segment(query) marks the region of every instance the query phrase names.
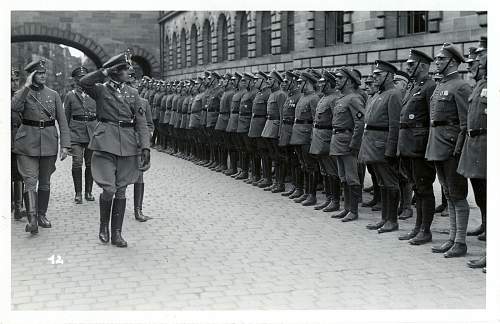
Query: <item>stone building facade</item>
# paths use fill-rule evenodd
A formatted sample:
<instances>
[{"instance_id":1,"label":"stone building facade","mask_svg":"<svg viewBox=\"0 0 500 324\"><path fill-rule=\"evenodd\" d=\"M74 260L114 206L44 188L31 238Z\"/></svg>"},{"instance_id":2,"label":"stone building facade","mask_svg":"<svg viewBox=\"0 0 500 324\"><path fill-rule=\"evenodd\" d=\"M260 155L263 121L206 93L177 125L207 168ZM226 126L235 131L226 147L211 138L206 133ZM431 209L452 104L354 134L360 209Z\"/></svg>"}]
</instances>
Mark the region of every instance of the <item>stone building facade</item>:
<instances>
[{"instance_id":1,"label":"stone building facade","mask_svg":"<svg viewBox=\"0 0 500 324\"><path fill-rule=\"evenodd\" d=\"M205 70L224 71L263 71L314 68L333 68L338 66L347 65L360 70L364 76L370 74L375 59L383 59L401 67L408 55L409 48L416 47L432 56L437 52L444 42L453 42L463 51L476 44L478 39L487 32L487 11L465 11L184 11L161 11L158 21L160 28L160 62L163 79L174 79L186 76L193 77Z\"/></svg>"}]
</instances>

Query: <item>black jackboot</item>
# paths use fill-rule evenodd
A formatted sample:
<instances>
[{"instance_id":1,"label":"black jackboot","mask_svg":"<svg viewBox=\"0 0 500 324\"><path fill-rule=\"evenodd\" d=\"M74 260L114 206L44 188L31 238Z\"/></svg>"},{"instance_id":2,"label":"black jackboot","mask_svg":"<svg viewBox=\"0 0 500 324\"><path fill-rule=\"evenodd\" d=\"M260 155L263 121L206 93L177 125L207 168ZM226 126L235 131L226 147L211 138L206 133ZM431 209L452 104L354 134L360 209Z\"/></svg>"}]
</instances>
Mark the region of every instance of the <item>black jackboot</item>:
<instances>
[{"instance_id":1,"label":"black jackboot","mask_svg":"<svg viewBox=\"0 0 500 324\"><path fill-rule=\"evenodd\" d=\"M270 191L273 193L284 193L285 191L285 165L281 162L276 168L276 186Z\"/></svg>"},{"instance_id":2,"label":"black jackboot","mask_svg":"<svg viewBox=\"0 0 500 324\"><path fill-rule=\"evenodd\" d=\"M386 204L387 210L386 214L387 220L382 227L378 229L378 233L392 232L399 229L397 212L398 210L400 192L399 189L394 190L393 189L389 190L386 190Z\"/></svg>"},{"instance_id":3,"label":"black jackboot","mask_svg":"<svg viewBox=\"0 0 500 324\"><path fill-rule=\"evenodd\" d=\"M99 236L99 240L104 243L108 243L110 238L109 227L111 207L112 207L113 200L103 200L102 197L102 193L99 197L100 215L100 223Z\"/></svg>"},{"instance_id":4,"label":"black jackboot","mask_svg":"<svg viewBox=\"0 0 500 324\"><path fill-rule=\"evenodd\" d=\"M379 187L382 207L381 210L381 220L376 223L371 223L366 226L367 229L373 230L377 230L382 227L385 223L387 219L386 212L387 214L387 190L383 187Z\"/></svg>"},{"instance_id":5,"label":"black jackboot","mask_svg":"<svg viewBox=\"0 0 500 324\"><path fill-rule=\"evenodd\" d=\"M282 193L281 196L288 197L294 193L297 187L297 183L296 168L295 169L292 165L290 168L290 170L291 182L292 186L289 190ZM283 181L285 178L285 167L283 167Z\"/></svg>"},{"instance_id":6,"label":"black jackboot","mask_svg":"<svg viewBox=\"0 0 500 324\"><path fill-rule=\"evenodd\" d=\"M21 181L15 181L13 186L14 214L14 218L15 220L19 220L23 218L26 214L26 213L22 211L23 199L23 182Z\"/></svg>"},{"instance_id":7,"label":"black jackboot","mask_svg":"<svg viewBox=\"0 0 500 324\"><path fill-rule=\"evenodd\" d=\"M331 188L332 198L328 206L326 206L323 210L323 212L329 212L338 211L340 208L341 183L339 178L335 176L330 176L329 175Z\"/></svg>"},{"instance_id":8,"label":"black jackboot","mask_svg":"<svg viewBox=\"0 0 500 324\"><path fill-rule=\"evenodd\" d=\"M29 232L32 234L37 234L38 232L37 209L36 210L37 200L37 193L34 191L29 191L24 193L24 199L27 215L28 223L25 228L25 232Z\"/></svg>"},{"instance_id":9,"label":"black jackboot","mask_svg":"<svg viewBox=\"0 0 500 324\"><path fill-rule=\"evenodd\" d=\"M126 199L118 199L114 198L113 203L111 218L111 243L119 247L127 247L127 242L123 239L121 235L124 216L126 204Z\"/></svg>"},{"instance_id":10,"label":"black jackboot","mask_svg":"<svg viewBox=\"0 0 500 324\"><path fill-rule=\"evenodd\" d=\"M337 214L331 216L331 218L343 218L348 215L351 205L350 198L350 189L347 183L343 181L342 186L344 194L344 210Z\"/></svg>"},{"instance_id":11,"label":"black jackboot","mask_svg":"<svg viewBox=\"0 0 500 324\"><path fill-rule=\"evenodd\" d=\"M77 204L81 204L83 203L82 192L82 172L81 168L72 168L72 176L74 184L75 194L74 202Z\"/></svg>"},{"instance_id":12,"label":"black jackboot","mask_svg":"<svg viewBox=\"0 0 500 324\"><path fill-rule=\"evenodd\" d=\"M325 202L314 207L315 210L321 210L329 205L332 200L332 188L331 177L327 176L325 178L325 194L326 198Z\"/></svg>"},{"instance_id":13,"label":"black jackboot","mask_svg":"<svg viewBox=\"0 0 500 324\"><path fill-rule=\"evenodd\" d=\"M50 195L50 190L38 190L37 209L37 211L38 225L44 228L51 228L51 225L50 221L46 218L46 212L47 212Z\"/></svg>"},{"instance_id":14,"label":"black jackboot","mask_svg":"<svg viewBox=\"0 0 500 324\"><path fill-rule=\"evenodd\" d=\"M312 206L316 204L317 202L316 194L317 180L317 172L313 172L309 174L309 194L306 200L302 202L303 207L304 206Z\"/></svg>"},{"instance_id":15,"label":"black jackboot","mask_svg":"<svg viewBox=\"0 0 500 324\"><path fill-rule=\"evenodd\" d=\"M298 197L294 199L294 202L297 203L301 203L306 200L309 193L309 178L306 172L300 172L299 175L300 176L303 178L304 187L304 191L301 196ZM291 196L288 198L292 198Z\"/></svg>"},{"instance_id":16,"label":"black jackboot","mask_svg":"<svg viewBox=\"0 0 500 324\"><path fill-rule=\"evenodd\" d=\"M92 196L93 179L91 170L91 166L90 165L85 168L85 200L90 201L95 201L95 199L93 195Z\"/></svg>"},{"instance_id":17,"label":"black jackboot","mask_svg":"<svg viewBox=\"0 0 500 324\"><path fill-rule=\"evenodd\" d=\"M345 217L340 220L343 222L349 222L358 219L358 208L362 193L360 185L351 185L353 186L349 186L348 185L350 193L349 191L350 208L349 212Z\"/></svg>"},{"instance_id":18,"label":"black jackboot","mask_svg":"<svg viewBox=\"0 0 500 324\"><path fill-rule=\"evenodd\" d=\"M149 217L144 215L142 211L143 200L144 194L144 183L135 183L134 186L134 209L135 219L140 222L144 222L152 218Z\"/></svg>"}]
</instances>

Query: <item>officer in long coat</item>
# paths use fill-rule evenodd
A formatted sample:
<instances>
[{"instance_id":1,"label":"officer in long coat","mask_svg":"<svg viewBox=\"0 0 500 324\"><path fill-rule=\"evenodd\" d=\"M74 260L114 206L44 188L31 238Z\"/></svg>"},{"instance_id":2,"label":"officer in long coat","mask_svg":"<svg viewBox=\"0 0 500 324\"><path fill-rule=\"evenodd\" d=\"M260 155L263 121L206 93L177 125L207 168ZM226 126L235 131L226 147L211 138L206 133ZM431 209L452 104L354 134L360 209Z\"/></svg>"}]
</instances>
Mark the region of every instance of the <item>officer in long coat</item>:
<instances>
[{"instance_id":1,"label":"officer in long coat","mask_svg":"<svg viewBox=\"0 0 500 324\"><path fill-rule=\"evenodd\" d=\"M197 92L192 101L190 112L188 127L193 136L195 143L196 160L194 160L194 164L199 164L203 159L204 156L202 144L200 140L201 136L200 129L201 126L200 123L202 107L202 99L205 89L202 77L199 76L195 81L195 88Z\"/></svg>"},{"instance_id":2,"label":"officer in long coat","mask_svg":"<svg viewBox=\"0 0 500 324\"><path fill-rule=\"evenodd\" d=\"M368 230L376 230L380 233L398 230L397 212L399 201L399 190L398 167L396 158L400 115L402 102L400 90L395 88L393 82L393 76L397 69L394 65L377 59L373 73L374 77L374 85L378 87L378 92L368 102L365 115L365 127L359 155L361 162L372 165L375 172L381 193L382 203L381 220L376 223L367 225Z\"/></svg>"},{"instance_id":3,"label":"officer in long coat","mask_svg":"<svg viewBox=\"0 0 500 324\"><path fill-rule=\"evenodd\" d=\"M406 167L410 182L413 186L416 198L416 217L414 229L398 238L401 240L408 240L411 245L420 245L432 241L431 226L435 209L435 200L433 186L436 176L434 164L424 158L429 134L430 122L430 99L437 84L429 76L429 69L432 59L427 54L415 49L411 49L408 60L406 61L407 69L411 81L408 89L403 99L403 105L400 117L400 128L398 140L398 153L402 165Z\"/></svg>"},{"instance_id":4,"label":"officer in long coat","mask_svg":"<svg viewBox=\"0 0 500 324\"><path fill-rule=\"evenodd\" d=\"M232 98L235 92L234 88L234 84L232 80L232 74L226 73L223 77L222 86L223 92L220 101L219 115L214 129L218 136L219 140L219 153L220 167L214 170L218 172L225 172L232 167L234 171L236 168L236 161L235 157L230 155L230 167L227 166L227 161L229 150L231 146L229 136L226 131L229 121L231 110L231 106Z\"/></svg>"},{"instance_id":5,"label":"officer in long coat","mask_svg":"<svg viewBox=\"0 0 500 324\"><path fill-rule=\"evenodd\" d=\"M281 89L281 85L283 82L283 78L277 71L273 70L269 75L268 84L272 92L269 97L267 102L266 121L261 135L267 145L267 149L269 153L269 157L275 164L276 176L276 180L274 184L263 189L275 193L280 193L285 191L285 171L284 167L280 162L280 148L278 145L278 141L280 122L280 117L282 113L283 105L286 99L286 93Z\"/></svg>"},{"instance_id":6,"label":"officer in long coat","mask_svg":"<svg viewBox=\"0 0 500 324\"><path fill-rule=\"evenodd\" d=\"M14 152L17 156L18 169L25 183L24 198L28 220L25 231L34 234L38 233L38 225L44 228L50 228L51 224L46 216L50 195L50 180L52 173L56 170L55 164L57 157L59 140L61 149L60 157L61 161L66 158L71 147L69 129L61 100L57 92L45 86L46 78L45 60L38 60L30 63L24 68L29 75L24 86L16 92L12 99L11 108L14 112L22 113L22 124L15 135L14 146ZM55 124L56 120L59 127L59 135Z\"/></svg>"},{"instance_id":7,"label":"officer in long coat","mask_svg":"<svg viewBox=\"0 0 500 324\"><path fill-rule=\"evenodd\" d=\"M23 203L23 180L21 175L19 172L17 164L17 157L14 151L14 142L17 131L22 124L22 116L19 112L11 111L11 175L12 191L11 200L14 213L14 219L20 220L25 216L25 212L22 211ZM20 86L19 70L12 67L11 74L11 99Z\"/></svg>"},{"instance_id":8,"label":"officer in long coat","mask_svg":"<svg viewBox=\"0 0 500 324\"><path fill-rule=\"evenodd\" d=\"M230 109L230 113L226 131L229 137L230 141L229 156L230 154L230 166L225 174L234 178L238 176L242 172L242 168L237 169L237 163L242 161L242 152L239 148L239 140L236 132L238 125L239 108L241 99L246 90L240 86L240 82L243 76L243 75L238 72L234 72L232 79L234 83L234 88L235 92L231 98Z\"/></svg>"},{"instance_id":9,"label":"officer in long coat","mask_svg":"<svg viewBox=\"0 0 500 324\"><path fill-rule=\"evenodd\" d=\"M283 83L286 85L287 97L283 106L280 123L278 145L281 149L282 154L280 164L283 164L285 170L289 170L289 172L292 177L292 186L290 190L282 193L282 196L286 196L291 199L295 199L302 196L304 194L303 185L303 172L300 168L300 163L292 145L290 145L290 140L292 133L295 116L295 112L296 106L302 94L297 81L300 77L298 74L290 70L286 71Z\"/></svg>"},{"instance_id":10,"label":"officer in long coat","mask_svg":"<svg viewBox=\"0 0 500 324\"><path fill-rule=\"evenodd\" d=\"M431 99L430 108L431 127L425 156L427 160L434 162L438 178L444 190L445 195L448 201L450 228L449 238L442 245L433 247L432 251L436 253L443 253L446 258L463 256L467 253L466 236L469 214L469 205L467 201L468 186L467 179L457 172L458 165L467 130L467 121L468 99L472 91L470 86L465 80L461 79L458 70L459 65L465 61L462 55L452 44L445 43L435 58L438 73L443 76L441 80L436 87Z\"/></svg>"},{"instance_id":11,"label":"officer in long coat","mask_svg":"<svg viewBox=\"0 0 500 324\"><path fill-rule=\"evenodd\" d=\"M215 126L217 122L219 116L220 104L221 99L224 89L222 86L222 76L216 72L212 72L211 77L213 79L211 83L212 85L212 91L210 91L210 95L208 96L206 104L207 108L207 116L206 121L205 130L208 136L211 159L213 163L208 165L209 169L214 170L214 172L217 168L221 169L221 162L222 164L220 153L219 155L220 134L215 132ZM225 161L226 167L227 169L227 164ZM226 159L227 162L227 156Z\"/></svg>"},{"instance_id":12,"label":"officer in long coat","mask_svg":"<svg viewBox=\"0 0 500 324\"><path fill-rule=\"evenodd\" d=\"M266 142L261 135L266 122L267 112L267 102L271 94L271 90L269 84L267 83L268 75L262 71L258 71L256 80L258 92L257 92L252 104L252 114L248 134L249 141L253 150L253 167L252 171L255 175L252 185L258 186L260 188L264 188L272 185L271 174L271 161L267 152L267 146ZM262 179L261 176L261 165L262 167Z\"/></svg>"},{"instance_id":13,"label":"officer in long coat","mask_svg":"<svg viewBox=\"0 0 500 324\"><path fill-rule=\"evenodd\" d=\"M293 202L300 203L304 206L311 206L317 203L316 195L317 175L319 167L315 158L309 154L313 124L313 119L315 115L315 110L319 101L319 97L315 90L317 79L311 74L307 72L302 72L298 81L301 88L302 95L297 104L295 111L295 118L289 145L295 145L295 151L299 159L304 174L305 192L301 197L295 198Z\"/></svg>"},{"instance_id":14,"label":"officer in long coat","mask_svg":"<svg viewBox=\"0 0 500 324\"><path fill-rule=\"evenodd\" d=\"M80 204L83 202L82 195L82 165L85 160L85 199L90 202L95 200L92 194L93 179L91 171L91 162L92 152L88 146L93 132L97 123L95 101L87 94L83 90L78 84L79 79L88 73L88 69L82 66L77 68L72 71L72 76L75 81L75 88L66 94L63 105L70 130L71 141L72 169L72 174L75 191L75 203Z\"/></svg>"},{"instance_id":15,"label":"officer in long coat","mask_svg":"<svg viewBox=\"0 0 500 324\"><path fill-rule=\"evenodd\" d=\"M79 81L82 87L96 102L96 112L99 121L92 136L90 147L94 152L92 159L92 171L95 181L103 190L99 200L100 204L100 222L99 239L105 243L109 242L109 224L111 211L111 243L118 247L126 247L127 243L121 235L126 203L126 189L128 185L136 182L141 172L147 170L150 164L150 136L146 122L145 111L141 104L137 90L124 83L129 79L128 70L130 63L126 54L118 54L103 64L103 69L86 75ZM106 76L109 76L109 80L104 82Z\"/></svg>"},{"instance_id":16,"label":"officer in long coat","mask_svg":"<svg viewBox=\"0 0 500 324\"><path fill-rule=\"evenodd\" d=\"M329 155L330 149L330 143L332 135L332 123L333 109L335 102L339 96L339 91L336 90L336 82L334 74L326 70L318 81L318 87L322 92L322 96L318 103L315 113L311 142L310 153L317 158L320 168L324 174L326 179L325 184L326 199L324 203L314 207L318 210L334 211L339 209L340 201L340 181L338 175L337 163L335 157Z\"/></svg>"},{"instance_id":17,"label":"officer in long coat","mask_svg":"<svg viewBox=\"0 0 500 324\"><path fill-rule=\"evenodd\" d=\"M363 134L364 120L364 97L357 91L361 82L357 74L353 70L346 67L337 68L335 75L336 81L336 89L341 93L334 105L332 123L333 130L330 145L330 155L336 156L339 176L344 188L344 210L340 213L331 217L336 218L341 218L342 222L348 222L358 219L358 205L361 201L361 186L358 171L358 154L360 147Z\"/></svg>"},{"instance_id":18,"label":"officer in long coat","mask_svg":"<svg viewBox=\"0 0 500 324\"><path fill-rule=\"evenodd\" d=\"M479 235L477 239L486 240L486 208L487 186L486 182L487 174L487 137L486 133L487 127L487 37L481 37L481 41L476 51L476 63L472 69L476 83L469 99L469 104L467 116L467 134L460 159L457 171L460 174L470 179L474 192L476 202L481 211L482 222L480 227L483 227L483 232ZM477 260L471 260L467 263L470 268L486 268L486 255ZM477 232L479 232L481 228Z\"/></svg>"}]
</instances>

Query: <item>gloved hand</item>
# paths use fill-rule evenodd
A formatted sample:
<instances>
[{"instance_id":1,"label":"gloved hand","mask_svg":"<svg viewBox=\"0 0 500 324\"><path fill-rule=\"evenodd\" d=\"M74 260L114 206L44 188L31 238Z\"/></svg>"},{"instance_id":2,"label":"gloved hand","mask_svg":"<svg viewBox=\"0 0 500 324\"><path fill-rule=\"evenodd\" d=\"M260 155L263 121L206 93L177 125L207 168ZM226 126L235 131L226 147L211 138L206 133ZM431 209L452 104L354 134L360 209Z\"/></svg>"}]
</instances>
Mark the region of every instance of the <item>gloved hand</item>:
<instances>
[{"instance_id":1,"label":"gloved hand","mask_svg":"<svg viewBox=\"0 0 500 324\"><path fill-rule=\"evenodd\" d=\"M385 155L384 158L389 164L397 164L397 157L393 156L389 156Z\"/></svg>"},{"instance_id":2,"label":"gloved hand","mask_svg":"<svg viewBox=\"0 0 500 324\"><path fill-rule=\"evenodd\" d=\"M143 172L148 170L150 167L150 150L148 149L144 149L142 150L141 161L141 167L140 165L139 170L143 171Z\"/></svg>"},{"instance_id":3,"label":"gloved hand","mask_svg":"<svg viewBox=\"0 0 500 324\"><path fill-rule=\"evenodd\" d=\"M61 152L60 153L60 161L63 161L68 156L70 152L68 148L62 148Z\"/></svg>"}]
</instances>

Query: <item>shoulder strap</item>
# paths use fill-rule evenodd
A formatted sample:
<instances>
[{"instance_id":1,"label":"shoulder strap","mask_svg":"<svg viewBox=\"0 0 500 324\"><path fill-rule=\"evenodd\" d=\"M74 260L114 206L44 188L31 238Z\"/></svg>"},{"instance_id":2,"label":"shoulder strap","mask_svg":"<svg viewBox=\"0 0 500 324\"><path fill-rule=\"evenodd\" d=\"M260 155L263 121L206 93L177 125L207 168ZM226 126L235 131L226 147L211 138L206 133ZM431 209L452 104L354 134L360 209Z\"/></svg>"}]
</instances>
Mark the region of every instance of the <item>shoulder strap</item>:
<instances>
[{"instance_id":1,"label":"shoulder strap","mask_svg":"<svg viewBox=\"0 0 500 324\"><path fill-rule=\"evenodd\" d=\"M30 96L36 100L41 106L42 111L46 114L49 119L56 119L53 116L43 104L34 96L32 95L34 94L30 93Z\"/></svg>"}]
</instances>

